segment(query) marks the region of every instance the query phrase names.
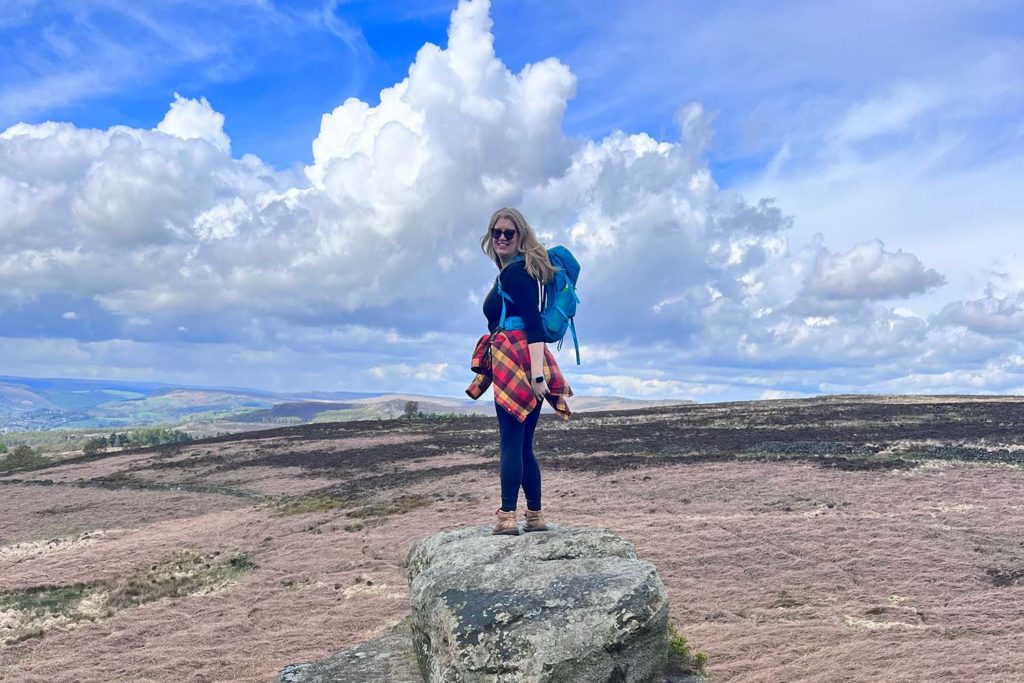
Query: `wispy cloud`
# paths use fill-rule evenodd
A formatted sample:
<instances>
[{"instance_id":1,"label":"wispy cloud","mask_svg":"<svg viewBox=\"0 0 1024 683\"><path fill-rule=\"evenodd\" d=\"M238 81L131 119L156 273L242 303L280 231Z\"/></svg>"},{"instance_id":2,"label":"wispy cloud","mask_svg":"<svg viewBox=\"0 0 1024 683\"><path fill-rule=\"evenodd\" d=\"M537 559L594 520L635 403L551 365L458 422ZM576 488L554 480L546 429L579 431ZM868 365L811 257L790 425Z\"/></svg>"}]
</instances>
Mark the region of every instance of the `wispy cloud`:
<instances>
[{"instance_id":1,"label":"wispy cloud","mask_svg":"<svg viewBox=\"0 0 1024 683\"><path fill-rule=\"evenodd\" d=\"M369 47L361 30L350 22L341 16L341 9L343 5L347 4L352 0L324 0L321 14L324 25L335 35L345 42L352 51L358 53L365 53L369 51Z\"/></svg>"},{"instance_id":2,"label":"wispy cloud","mask_svg":"<svg viewBox=\"0 0 1024 683\"><path fill-rule=\"evenodd\" d=\"M0 88L0 126L53 109L174 78L181 78L194 87L244 77L270 57L294 59L293 53L317 34L341 36L353 50L369 50L358 27L335 13L336 2L329 0L322 6L280 8L266 0L236 0L212 4L191 0L170 4L129 2L122 0L88 0L84 2L20 3L8 22L0 24L0 68L6 76ZM174 76L183 68L190 70L183 78Z\"/></svg>"}]
</instances>

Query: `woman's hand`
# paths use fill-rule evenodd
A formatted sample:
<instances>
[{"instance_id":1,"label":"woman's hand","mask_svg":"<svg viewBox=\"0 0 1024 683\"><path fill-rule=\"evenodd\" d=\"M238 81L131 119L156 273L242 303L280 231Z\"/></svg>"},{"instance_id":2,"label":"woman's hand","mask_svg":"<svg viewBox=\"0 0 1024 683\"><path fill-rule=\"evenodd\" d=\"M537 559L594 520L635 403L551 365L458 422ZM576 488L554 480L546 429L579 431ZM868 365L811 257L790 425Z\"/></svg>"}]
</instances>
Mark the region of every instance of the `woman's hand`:
<instances>
[{"instance_id":1,"label":"woman's hand","mask_svg":"<svg viewBox=\"0 0 1024 683\"><path fill-rule=\"evenodd\" d=\"M531 385L536 398L543 399L549 390L546 381L546 377L543 382L538 383L534 381L536 377L544 376L545 346L544 342L528 343L530 362L529 368L530 372L529 376Z\"/></svg>"},{"instance_id":2,"label":"woman's hand","mask_svg":"<svg viewBox=\"0 0 1024 683\"><path fill-rule=\"evenodd\" d=\"M532 383L532 387L534 394L537 399L542 400L549 392L547 383L545 378L545 380L541 382L536 382Z\"/></svg>"}]
</instances>

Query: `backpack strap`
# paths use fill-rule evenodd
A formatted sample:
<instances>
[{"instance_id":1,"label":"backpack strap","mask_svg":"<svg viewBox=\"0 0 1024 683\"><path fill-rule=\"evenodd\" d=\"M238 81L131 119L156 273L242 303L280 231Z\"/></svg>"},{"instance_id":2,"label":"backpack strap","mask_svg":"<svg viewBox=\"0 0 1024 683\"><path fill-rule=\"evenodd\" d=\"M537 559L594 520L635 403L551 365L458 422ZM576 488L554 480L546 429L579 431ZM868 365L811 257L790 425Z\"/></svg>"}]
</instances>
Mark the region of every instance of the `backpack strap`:
<instances>
[{"instance_id":1,"label":"backpack strap","mask_svg":"<svg viewBox=\"0 0 1024 683\"><path fill-rule=\"evenodd\" d=\"M506 301L513 302L512 298L507 294L506 294L501 286L500 273L496 278L496 287L501 299L502 308L499 323L497 329L504 329L506 321Z\"/></svg>"},{"instance_id":2,"label":"backpack strap","mask_svg":"<svg viewBox=\"0 0 1024 683\"><path fill-rule=\"evenodd\" d=\"M506 324L506 301L513 302L511 296L504 292L501 282L501 273L504 269L503 267L496 278L496 288L501 298L502 310L498 326L498 329L504 329ZM525 260L522 254L516 254L505 267L506 267L518 261ZM521 329L523 324L520 318L514 318L513 322L516 326L511 329ZM543 305L539 310L543 311ZM537 285L541 286L539 280Z\"/></svg>"},{"instance_id":3,"label":"backpack strap","mask_svg":"<svg viewBox=\"0 0 1024 683\"><path fill-rule=\"evenodd\" d=\"M581 364L579 347L577 335L574 324L574 317L569 317L569 325L573 338L577 365ZM579 304L581 301L574 285L571 281L567 284L572 293L576 303Z\"/></svg>"},{"instance_id":4,"label":"backpack strap","mask_svg":"<svg viewBox=\"0 0 1024 683\"><path fill-rule=\"evenodd\" d=\"M578 339L574 324L574 317L571 317L564 311L556 305L554 307L562 316L568 320L569 328L572 334L573 339L577 365L581 365L581 360ZM580 299L572 282L567 280L565 287L571 291L577 304L580 303ZM558 342L557 349L560 350L565 337Z\"/></svg>"},{"instance_id":5,"label":"backpack strap","mask_svg":"<svg viewBox=\"0 0 1024 683\"><path fill-rule=\"evenodd\" d=\"M569 322L569 326L572 333L574 344L577 365L581 365L579 346L574 324L574 319L570 317Z\"/></svg>"}]
</instances>

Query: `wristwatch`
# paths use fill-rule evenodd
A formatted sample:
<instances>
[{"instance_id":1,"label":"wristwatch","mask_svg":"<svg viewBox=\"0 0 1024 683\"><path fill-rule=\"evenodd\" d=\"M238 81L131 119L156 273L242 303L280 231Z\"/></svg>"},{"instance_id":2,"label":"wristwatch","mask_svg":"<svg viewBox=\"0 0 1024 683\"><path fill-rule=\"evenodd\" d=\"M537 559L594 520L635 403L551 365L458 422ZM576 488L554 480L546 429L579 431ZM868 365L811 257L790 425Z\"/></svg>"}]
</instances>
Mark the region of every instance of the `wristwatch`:
<instances>
[{"instance_id":1,"label":"wristwatch","mask_svg":"<svg viewBox=\"0 0 1024 683\"><path fill-rule=\"evenodd\" d=\"M545 378L544 377L543 375L534 378L534 382L539 384L543 382Z\"/></svg>"}]
</instances>

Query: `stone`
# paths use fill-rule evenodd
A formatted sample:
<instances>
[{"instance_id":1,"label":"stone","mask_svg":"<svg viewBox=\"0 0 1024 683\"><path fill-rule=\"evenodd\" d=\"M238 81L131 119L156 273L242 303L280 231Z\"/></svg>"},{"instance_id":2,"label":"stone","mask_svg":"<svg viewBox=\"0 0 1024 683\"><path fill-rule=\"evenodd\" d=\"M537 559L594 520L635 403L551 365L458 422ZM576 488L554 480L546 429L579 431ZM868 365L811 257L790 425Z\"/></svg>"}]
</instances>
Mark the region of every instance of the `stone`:
<instances>
[{"instance_id":1,"label":"stone","mask_svg":"<svg viewBox=\"0 0 1024 683\"><path fill-rule=\"evenodd\" d=\"M409 622L407 617L382 636L362 644L345 649L330 657L316 662L290 665L284 668L276 679L276 683L423 683L413 651Z\"/></svg>"},{"instance_id":2,"label":"stone","mask_svg":"<svg viewBox=\"0 0 1024 683\"><path fill-rule=\"evenodd\" d=\"M494 536L487 527L467 528L438 534L414 544L407 557L413 612L410 625L415 653L423 679L429 683L653 683L661 680L668 650L668 603L665 589L654 566L637 558L634 546L608 530L552 527L550 531L513 536Z\"/></svg>"}]
</instances>

